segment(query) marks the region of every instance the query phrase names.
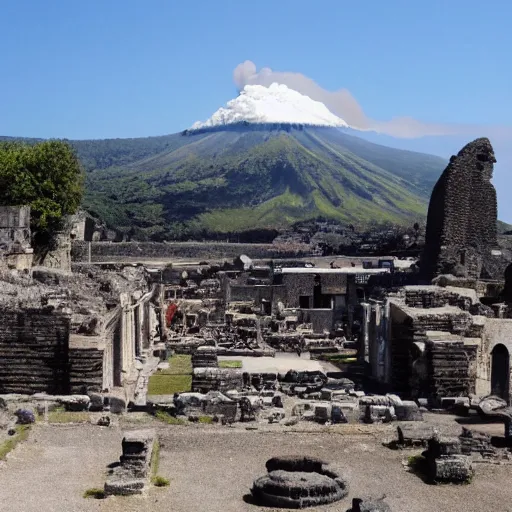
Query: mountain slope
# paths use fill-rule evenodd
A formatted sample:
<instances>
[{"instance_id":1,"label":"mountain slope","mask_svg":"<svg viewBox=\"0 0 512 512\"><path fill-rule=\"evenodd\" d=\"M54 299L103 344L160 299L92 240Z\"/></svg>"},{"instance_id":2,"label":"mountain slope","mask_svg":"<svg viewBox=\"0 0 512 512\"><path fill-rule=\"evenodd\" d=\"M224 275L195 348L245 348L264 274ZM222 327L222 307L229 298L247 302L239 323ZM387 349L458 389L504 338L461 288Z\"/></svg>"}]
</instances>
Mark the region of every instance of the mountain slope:
<instances>
[{"instance_id":1,"label":"mountain slope","mask_svg":"<svg viewBox=\"0 0 512 512\"><path fill-rule=\"evenodd\" d=\"M293 129L280 126L245 126L241 125L156 138L73 142L79 156L89 170L85 206L120 231L129 232L136 238L162 239L281 227L299 220L322 216L353 224L387 221L409 223L424 216L430 190L447 163L441 158L379 146L331 128L304 127Z\"/></svg>"}]
</instances>

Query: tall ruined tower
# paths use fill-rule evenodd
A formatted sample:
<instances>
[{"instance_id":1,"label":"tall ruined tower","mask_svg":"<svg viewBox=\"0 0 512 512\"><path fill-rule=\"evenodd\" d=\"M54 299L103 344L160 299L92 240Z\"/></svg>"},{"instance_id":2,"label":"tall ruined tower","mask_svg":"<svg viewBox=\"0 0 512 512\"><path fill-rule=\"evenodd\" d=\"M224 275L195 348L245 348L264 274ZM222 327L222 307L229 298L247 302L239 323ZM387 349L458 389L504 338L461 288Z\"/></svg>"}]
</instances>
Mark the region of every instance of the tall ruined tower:
<instances>
[{"instance_id":1,"label":"tall ruined tower","mask_svg":"<svg viewBox=\"0 0 512 512\"><path fill-rule=\"evenodd\" d=\"M495 189L491 182L493 171L493 165L496 161L491 143L487 138L479 138L468 144L455 156L451 157L450 162L433 189L428 211L425 248L421 264L422 275L428 280L440 274L452 274L462 277L480 278L485 259L492 258L491 251L497 247L497 201Z\"/></svg>"}]
</instances>

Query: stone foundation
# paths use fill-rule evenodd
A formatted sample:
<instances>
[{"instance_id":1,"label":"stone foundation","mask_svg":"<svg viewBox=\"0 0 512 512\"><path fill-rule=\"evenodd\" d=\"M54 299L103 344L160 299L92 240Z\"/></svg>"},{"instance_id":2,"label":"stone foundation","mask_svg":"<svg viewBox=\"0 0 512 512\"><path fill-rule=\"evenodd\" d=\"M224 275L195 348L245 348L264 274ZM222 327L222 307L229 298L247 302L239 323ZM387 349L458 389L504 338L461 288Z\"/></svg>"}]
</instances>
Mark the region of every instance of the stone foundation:
<instances>
[{"instance_id":1,"label":"stone foundation","mask_svg":"<svg viewBox=\"0 0 512 512\"><path fill-rule=\"evenodd\" d=\"M302 508L336 502L348 495L348 485L338 472L328 464L318 459L306 457L277 457L267 461L266 465L268 474L255 480L253 487L251 491L257 502L267 506L287 508Z\"/></svg>"}]
</instances>

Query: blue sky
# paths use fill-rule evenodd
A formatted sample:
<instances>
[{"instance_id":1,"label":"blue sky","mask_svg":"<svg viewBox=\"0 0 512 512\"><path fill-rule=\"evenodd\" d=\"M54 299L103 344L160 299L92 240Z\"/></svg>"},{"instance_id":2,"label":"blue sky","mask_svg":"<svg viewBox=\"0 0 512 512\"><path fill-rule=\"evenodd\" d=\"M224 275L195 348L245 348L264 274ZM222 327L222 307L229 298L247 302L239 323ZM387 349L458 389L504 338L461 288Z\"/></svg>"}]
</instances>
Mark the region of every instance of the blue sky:
<instances>
[{"instance_id":1,"label":"blue sky","mask_svg":"<svg viewBox=\"0 0 512 512\"><path fill-rule=\"evenodd\" d=\"M172 133L188 127L195 121L207 119L216 109L237 94L232 70L248 58L259 68L269 67L276 71L302 73L330 92L346 87L369 117L383 122L398 116L409 116L424 123L471 125L461 138L490 134L499 159L495 181L503 198L502 188L510 185L507 162L512 163L512 107L512 68L510 64L512 4L505 0L490 0L484 4L475 0L367 0L363 1L327 0L261 0L254 2L227 0L166 1L92 0L81 2L67 0L3 2L0 20L0 98L0 131L1 135L80 138L131 137ZM448 154L459 150L458 141L440 143L437 153ZM500 214L512 222L512 208L500 202ZM429 152L433 141L427 138Z\"/></svg>"}]
</instances>

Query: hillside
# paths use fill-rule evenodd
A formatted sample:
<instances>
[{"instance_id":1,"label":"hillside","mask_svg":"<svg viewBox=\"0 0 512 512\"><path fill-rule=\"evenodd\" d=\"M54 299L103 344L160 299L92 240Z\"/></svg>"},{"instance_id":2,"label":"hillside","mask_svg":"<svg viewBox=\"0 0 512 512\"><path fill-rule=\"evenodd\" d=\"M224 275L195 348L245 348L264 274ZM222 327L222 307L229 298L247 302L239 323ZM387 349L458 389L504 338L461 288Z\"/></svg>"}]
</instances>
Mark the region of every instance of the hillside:
<instances>
[{"instance_id":1,"label":"hillside","mask_svg":"<svg viewBox=\"0 0 512 512\"><path fill-rule=\"evenodd\" d=\"M344 133L335 128L241 125L159 137L72 142L87 171L87 186L85 207L115 228L136 238L156 240L283 227L296 221L322 216L353 224L365 224L370 221L383 222L411 223L425 215L430 190L447 163L443 159L429 155L387 148Z\"/></svg>"}]
</instances>

